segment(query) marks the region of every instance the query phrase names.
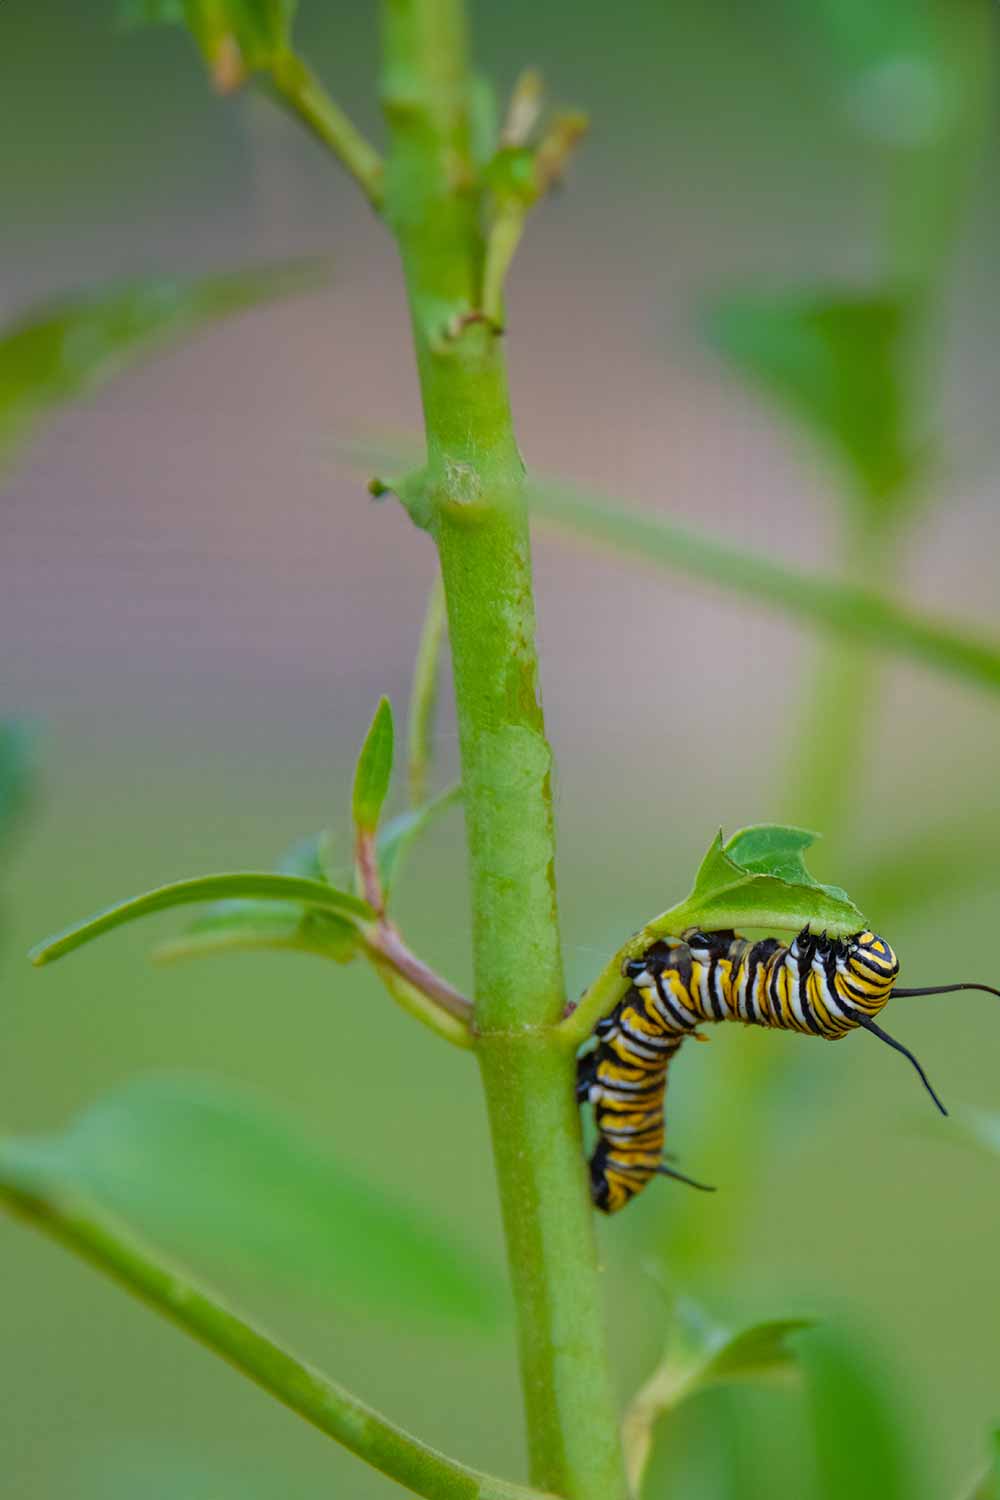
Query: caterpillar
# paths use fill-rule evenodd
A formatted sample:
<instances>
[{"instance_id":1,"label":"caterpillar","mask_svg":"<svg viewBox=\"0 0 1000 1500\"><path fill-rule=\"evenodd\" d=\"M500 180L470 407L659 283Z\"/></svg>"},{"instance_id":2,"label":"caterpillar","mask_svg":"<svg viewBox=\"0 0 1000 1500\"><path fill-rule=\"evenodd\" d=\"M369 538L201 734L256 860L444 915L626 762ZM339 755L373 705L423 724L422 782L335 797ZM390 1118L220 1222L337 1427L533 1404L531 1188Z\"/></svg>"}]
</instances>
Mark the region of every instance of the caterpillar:
<instances>
[{"instance_id":1,"label":"caterpillar","mask_svg":"<svg viewBox=\"0 0 1000 1500\"><path fill-rule=\"evenodd\" d=\"M806 926L789 946L770 938L751 943L731 930L708 932L687 928L680 937L658 940L639 958L626 962L622 971L633 983L614 1011L595 1026L595 1047L578 1061L577 1099L592 1103L598 1139L589 1163L592 1203L609 1215L625 1207L656 1175L668 1176L705 1191L714 1190L671 1168L664 1160L666 1086L670 1063L687 1037L697 1036L700 1024L736 1020L745 1024L792 1030L836 1041L861 1027L909 1059L941 1114L948 1114L915 1056L874 1021L890 997L948 993L967 988L1000 994L989 986L966 983L916 989L896 986L900 963L887 940L868 930L840 940L813 933Z\"/></svg>"}]
</instances>

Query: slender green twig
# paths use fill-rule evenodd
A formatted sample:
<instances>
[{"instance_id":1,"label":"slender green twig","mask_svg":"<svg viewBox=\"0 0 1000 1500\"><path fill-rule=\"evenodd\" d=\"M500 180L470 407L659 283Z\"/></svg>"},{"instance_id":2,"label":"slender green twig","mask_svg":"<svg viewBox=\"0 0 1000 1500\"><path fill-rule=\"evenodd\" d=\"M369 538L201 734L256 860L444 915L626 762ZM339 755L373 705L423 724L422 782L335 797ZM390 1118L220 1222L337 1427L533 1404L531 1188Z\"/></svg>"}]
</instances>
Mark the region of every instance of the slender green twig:
<instances>
[{"instance_id":1,"label":"slender green twig","mask_svg":"<svg viewBox=\"0 0 1000 1500\"><path fill-rule=\"evenodd\" d=\"M430 795L430 771L432 760L432 738L437 699L440 657L445 633L446 615L443 585L438 574L432 585L428 600L416 658L408 712L408 789L411 808L416 808L424 804Z\"/></svg>"},{"instance_id":2,"label":"slender green twig","mask_svg":"<svg viewBox=\"0 0 1000 1500\"><path fill-rule=\"evenodd\" d=\"M0 1203L81 1257L219 1355L301 1417L377 1469L426 1500L545 1500L538 1492L471 1469L423 1444L233 1313L223 1303L160 1259L114 1220L85 1203L47 1195L9 1183L0 1183Z\"/></svg>"},{"instance_id":3,"label":"slender green twig","mask_svg":"<svg viewBox=\"0 0 1000 1500\"><path fill-rule=\"evenodd\" d=\"M371 205L377 210L381 205L383 194L383 163L378 152L357 129L343 110L338 106L306 64L295 53L287 52L274 62L270 73L278 100L305 124L312 134L328 148L358 183Z\"/></svg>"}]
</instances>

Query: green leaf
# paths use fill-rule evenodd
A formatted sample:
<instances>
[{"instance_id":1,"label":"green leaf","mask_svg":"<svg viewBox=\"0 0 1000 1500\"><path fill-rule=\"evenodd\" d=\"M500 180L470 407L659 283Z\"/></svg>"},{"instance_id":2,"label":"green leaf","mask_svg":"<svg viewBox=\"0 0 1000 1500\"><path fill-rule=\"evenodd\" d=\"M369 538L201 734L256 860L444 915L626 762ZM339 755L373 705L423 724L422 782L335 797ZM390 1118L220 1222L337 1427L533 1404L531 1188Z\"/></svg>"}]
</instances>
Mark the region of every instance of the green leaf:
<instances>
[{"instance_id":1,"label":"green leaf","mask_svg":"<svg viewBox=\"0 0 1000 1500\"><path fill-rule=\"evenodd\" d=\"M27 803L33 780L33 737L24 724L14 720L0 721L0 843L6 840L12 832Z\"/></svg>"},{"instance_id":2,"label":"green leaf","mask_svg":"<svg viewBox=\"0 0 1000 1500\"><path fill-rule=\"evenodd\" d=\"M215 1268L251 1273L385 1319L486 1327L498 1321L504 1298L498 1278L414 1205L400 1199L352 1165L349 1141L339 1158L321 1149L297 1126L240 1091L201 1077L152 1076L129 1081L89 1107L62 1135L0 1140L0 1179L47 1198L81 1198L111 1212L167 1250Z\"/></svg>"},{"instance_id":3,"label":"green leaf","mask_svg":"<svg viewBox=\"0 0 1000 1500\"><path fill-rule=\"evenodd\" d=\"M807 1319L768 1320L734 1332L712 1322L696 1304L683 1298L675 1305L664 1359L628 1406L623 1423L623 1439L632 1491L638 1495L642 1478L651 1453L654 1426L692 1396L713 1386L735 1382L787 1377L797 1375L797 1352L788 1342L791 1336L813 1326Z\"/></svg>"},{"instance_id":4,"label":"green leaf","mask_svg":"<svg viewBox=\"0 0 1000 1500\"><path fill-rule=\"evenodd\" d=\"M914 1478L900 1434L915 1429L890 1399L891 1384L873 1362L866 1343L840 1330L825 1328L814 1332L802 1342L801 1359L807 1379L818 1471L815 1500L913 1500Z\"/></svg>"},{"instance_id":5,"label":"green leaf","mask_svg":"<svg viewBox=\"0 0 1000 1500\"><path fill-rule=\"evenodd\" d=\"M118 14L123 24L131 28L152 24L181 24L188 28L207 62L217 86L224 90L236 87L252 72L270 69L285 58L291 50L291 30L297 0L122 0Z\"/></svg>"},{"instance_id":6,"label":"green leaf","mask_svg":"<svg viewBox=\"0 0 1000 1500\"><path fill-rule=\"evenodd\" d=\"M994 639L897 604L870 589L795 568L780 561L685 529L656 515L623 509L618 502L557 478L529 476L526 495L534 517L664 568L715 583L744 598L783 613L802 624L841 635L884 651L891 651L994 692L1000 692L1000 644ZM406 463L414 445L401 441L341 445L346 456L357 465L388 468Z\"/></svg>"},{"instance_id":7,"label":"green leaf","mask_svg":"<svg viewBox=\"0 0 1000 1500\"><path fill-rule=\"evenodd\" d=\"M88 394L142 358L208 324L268 300L312 290L328 280L329 265L315 260L195 279L155 279L109 287L75 297L64 297L35 306L0 335L0 464L8 457L15 442L26 437L45 415L61 405Z\"/></svg>"},{"instance_id":8,"label":"green leaf","mask_svg":"<svg viewBox=\"0 0 1000 1500\"><path fill-rule=\"evenodd\" d=\"M357 955L360 937L352 921L291 902L231 899L212 904L196 916L183 934L158 945L152 954L157 961L171 961L235 951L260 950L288 950L315 954L345 964ZM331 839L328 832L322 831L295 840L277 860L277 872L330 884L329 856ZM343 872L344 883L350 880L350 872Z\"/></svg>"},{"instance_id":9,"label":"green leaf","mask_svg":"<svg viewBox=\"0 0 1000 1500\"><path fill-rule=\"evenodd\" d=\"M388 894L398 874L404 858L414 843L439 815L462 800L462 786L456 784L420 807L408 810L386 824L379 833L377 844L379 871L384 892Z\"/></svg>"},{"instance_id":10,"label":"green leaf","mask_svg":"<svg viewBox=\"0 0 1000 1500\"><path fill-rule=\"evenodd\" d=\"M391 705L386 697L381 697L357 762L354 780L352 806L354 822L359 830L370 833L377 827L382 808L389 789L393 763L394 731Z\"/></svg>"},{"instance_id":11,"label":"green leaf","mask_svg":"<svg viewBox=\"0 0 1000 1500\"><path fill-rule=\"evenodd\" d=\"M625 511L607 501L586 496L576 488L557 481L529 479L528 500L535 515L621 549L651 563L720 584L735 593L825 631L833 631L882 650L893 651L1000 693L1000 643L926 614L897 605L872 590L797 569L772 558L693 533L653 515Z\"/></svg>"},{"instance_id":12,"label":"green leaf","mask_svg":"<svg viewBox=\"0 0 1000 1500\"><path fill-rule=\"evenodd\" d=\"M266 872L234 872L193 878L165 886L105 909L36 945L29 954L36 965L48 963L89 942L106 932L145 916L174 907L228 898L248 897L296 903L346 918L356 925L372 919L374 914L366 902L351 894L314 880Z\"/></svg>"},{"instance_id":13,"label":"green leaf","mask_svg":"<svg viewBox=\"0 0 1000 1500\"><path fill-rule=\"evenodd\" d=\"M346 964L357 955L360 940L357 928L349 921L329 913L282 902L234 900L215 903L192 923L182 935L157 945L153 955L159 962L236 951L263 950L284 950L305 952Z\"/></svg>"},{"instance_id":14,"label":"green leaf","mask_svg":"<svg viewBox=\"0 0 1000 1500\"><path fill-rule=\"evenodd\" d=\"M865 924L861 912L838 887L819 884L807 872L801 854L817 837L803 830L772 825L759 825L739 831L724 845L721 831L710 847L697 874L692 892L683 904L657 921L661 925L669 919L675 925L700 925L710 930L739 926L798 930L807 925L840 937L859 931Z\"/></svg>"},{"instance_id":15,"label":"green leaf","mask_svg":"<svg viewBox=\"0 0 1000 1500\"><path fill-rule=\"evenodd\" d=\"M910 394L914 309L903 295L828 292L819 291L778 298L731 298L717 303L706 319L708 336L737 369L846 464L855 491L877 512L894 509L911 489L926 463L926 448L913 437Z\"/></svg>"}]
</instances>

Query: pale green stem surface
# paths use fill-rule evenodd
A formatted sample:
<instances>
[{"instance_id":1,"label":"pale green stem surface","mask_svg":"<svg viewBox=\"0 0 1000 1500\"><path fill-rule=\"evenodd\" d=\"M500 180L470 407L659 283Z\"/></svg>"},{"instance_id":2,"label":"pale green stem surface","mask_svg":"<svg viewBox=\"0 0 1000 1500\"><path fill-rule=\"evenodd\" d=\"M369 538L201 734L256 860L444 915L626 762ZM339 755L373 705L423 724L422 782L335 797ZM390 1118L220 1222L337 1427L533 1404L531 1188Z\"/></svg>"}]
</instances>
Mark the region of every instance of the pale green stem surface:
<instances>
[{"instance_id":1,"label":"pale green stem surface","mask_svg":"<svg viewBox=\"0 0 1000 1500\"><path fill-rule=\"evenodd\" d=\"M413 323L427 438L424 521L437 544L445 589L459 728L474 924L476 1020L515 1299L533 1482L576 1500L623 1500L625 1481L606 1354L592 1212L587 1193L571 1055L544 1035L563 1013L564 993L555 897L551 765L539 698L529 543L521 461L514 439L501 344L480 318L484 249L469 141L470 73L461 0L382 0L383 100L390 131L384 210L400 246Z\"/></svg>"},{"instance_id":2,"label":"pale green stem surface","mask_svg":"<svg viewBox=\"0 0 1000 1500\"><path fill-rule=\"evenodd\" d=\"M6 1182L0 1185L0 1203L68 1248L218 1354L294 1412L377 1469L426 1500L545 1500L539 1493L466 1467L437 1452L396 1426L341 1387L296 1358L156 1256L118 1224L88 1205L58 1198L46 1198Z\"/></svg>"},{"instance_id":3,"label":"pale green stem surface","mask_svg":"<svg viewBox=\"0 0 1000 1500\"><path fill-rule=\"evenodd\" d=\"M446 626L446 611L443 587L438 574L431 587L416 658L408 715L408 785L410 806L414 808L424 805L430 795L430 772L433 756L432 740L437 701L440 661Z\"/></svg>"}]
</instances>

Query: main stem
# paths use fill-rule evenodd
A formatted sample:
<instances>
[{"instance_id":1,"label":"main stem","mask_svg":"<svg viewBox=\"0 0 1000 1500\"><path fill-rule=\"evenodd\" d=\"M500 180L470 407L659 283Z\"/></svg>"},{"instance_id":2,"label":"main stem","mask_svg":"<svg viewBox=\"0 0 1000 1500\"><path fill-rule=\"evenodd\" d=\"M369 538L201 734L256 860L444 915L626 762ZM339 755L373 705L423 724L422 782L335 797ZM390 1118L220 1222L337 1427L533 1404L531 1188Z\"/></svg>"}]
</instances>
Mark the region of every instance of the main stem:
<instances>
[{"instance_id":1,"label":"main stem","mask_svg":"<svg viewBox=\"0 0 1000 1500\"><path fill-rule=\"evenodd\" d=\"M533 1481L573 1500L622 1500L625 1484L606 1352L592 1213L585 1186L579 1120L573 1101L573 1056L551 1036L565 1004L554 879L551 761L539 697L530 552L521 463L513 432L502 345L479 313L484 253L468 126L470 78L462 0L382 0L383 101L390 129L384 212L399 241L412 317L425 418L428 460L421 482L422 516L437 545L445 590L457 705L471 874L479 1054L488 1106L515 1299Z\"/></svg>"}]
</instances>

